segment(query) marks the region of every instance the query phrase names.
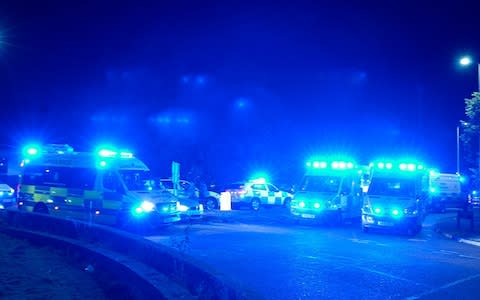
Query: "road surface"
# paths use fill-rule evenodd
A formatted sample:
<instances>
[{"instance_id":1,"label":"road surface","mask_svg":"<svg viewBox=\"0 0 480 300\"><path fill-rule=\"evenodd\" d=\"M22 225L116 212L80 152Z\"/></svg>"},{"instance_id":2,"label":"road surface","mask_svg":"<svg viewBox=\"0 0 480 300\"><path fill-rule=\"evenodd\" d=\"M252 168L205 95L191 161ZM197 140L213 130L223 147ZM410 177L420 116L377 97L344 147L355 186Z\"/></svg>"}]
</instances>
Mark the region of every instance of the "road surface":
<instances>
[{"instance_id":1,"label":"road surface","mask_svg":"<svg viewBox=\"0 0 480 300\"><path fill-rule=\"evenodd\" d=\"M193 224L177 224L147 237L156 242L175 247L203 261L219 271L251 288L267 299L480 299L480 248L445 239L433 231L433 225L438 219L453 217L448 214L427 216L423 231L415 237L392 235L381 233L362 233L359 224L348 224L339 228L322 225L303 224L297 225L288 219L288 213L279 209L265 209L257 213L246 211L226 213L227 217L212 218Z\"/></svg>"}]
</instances>

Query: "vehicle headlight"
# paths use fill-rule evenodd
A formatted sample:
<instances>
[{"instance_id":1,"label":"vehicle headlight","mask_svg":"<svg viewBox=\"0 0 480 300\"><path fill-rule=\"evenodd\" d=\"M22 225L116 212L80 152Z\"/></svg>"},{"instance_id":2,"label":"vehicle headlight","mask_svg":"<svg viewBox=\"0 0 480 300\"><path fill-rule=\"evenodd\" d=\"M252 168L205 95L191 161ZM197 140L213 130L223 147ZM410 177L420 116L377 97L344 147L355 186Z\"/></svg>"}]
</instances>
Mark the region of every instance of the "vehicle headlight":
<instances>
[{"instance_id":1,"label":"vehicle headlight","mask_svg":"<svg viewBox=\"0 0 480 300\"><path fill-rule=\"evenodd\" d=\"M393 209L391 212L391 214L395 217L400 217L401 215L401 211L398 209Z\"/></svg>"},{"instance_id":2,"label":"vehicle headlight","mask_svg":"<svg viewBox=\"0 0 480 300\"><path fill-rule=\"evenodd\" d=\"M155 204L149 201L144 201L140 206L141 209L146 212L150 212L154 210L155 206Z\"/></svg>"},{"instance_id":3,"label":"vehicle headlight","mask_svg":"<svg viewBox=\"0 0 480 300\"><path fill-rule=\"evenodd\" d=\"M178 204L178 210L181 212L185 212L189 210L189 207L185 205L180 204L179 206Z\"/></svg>"},{"instance_id":4,"label":"vehicle headlight","mask_svg":"<svg viewBox=\"0 0 480 300\"><path fill-rule=\"evenodd\" d=\"M304 201L300 201L298 204L298 205L300 208L304 208L305 206L305 202Z\"/></svg>"}]
</instances>

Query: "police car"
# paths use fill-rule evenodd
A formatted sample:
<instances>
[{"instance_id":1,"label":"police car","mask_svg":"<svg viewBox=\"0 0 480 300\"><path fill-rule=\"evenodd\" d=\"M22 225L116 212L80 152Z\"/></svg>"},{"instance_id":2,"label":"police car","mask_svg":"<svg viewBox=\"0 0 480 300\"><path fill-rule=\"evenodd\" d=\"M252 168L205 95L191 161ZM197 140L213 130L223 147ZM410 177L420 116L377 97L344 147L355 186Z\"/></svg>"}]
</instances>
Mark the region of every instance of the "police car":
<instances>
[{"instance_id":1,"label":"police car","mask_svg":"<svg viewBox=\"0 0 480 300\"><path fill-rule=\"evenodd\" d=\"M9 185L4 183L0 183L0 209L4 209L8 207L12 206L15 204L15 200L14 189L9 186Z\"/></svg>"},{"instance_id":2,"label":"police car","mask_svg":"<svg viewBox=\"0 0 480 300\"><path fill-rule=\"evenodd\" d=\"M245 206L250 208L253 210L259 210L262 205L276 205L289 207L293 196L292 194L278 189L275 185L268 183L263 178L261 179L252 180L245 183L236 183L225 186L225 191L230 193L232 206L233 208Z\"/></svg>"}]
</instances>

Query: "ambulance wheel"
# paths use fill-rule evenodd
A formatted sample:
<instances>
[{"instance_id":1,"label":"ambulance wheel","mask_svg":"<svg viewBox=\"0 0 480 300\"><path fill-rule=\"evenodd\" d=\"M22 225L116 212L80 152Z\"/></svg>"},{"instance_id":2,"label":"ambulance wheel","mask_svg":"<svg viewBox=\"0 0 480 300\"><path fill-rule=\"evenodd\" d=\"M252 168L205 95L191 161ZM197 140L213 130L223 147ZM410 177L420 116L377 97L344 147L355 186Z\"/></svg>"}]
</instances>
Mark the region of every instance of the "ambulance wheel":
<instances>
[{"instance_id":1,"label":"ambulance wheel","mask_svg":"<svg viewBox=\"0 0 480 300\"><path fill-rule=\"evenodd\" d=\"M48 210L47 206L42 202L36 204L33 210L33 212L47 214L49 213Z\"/></svg>"},{"instance_id":2,"label":"ambulance wheel","mask_svg":"<svg viewBox=\"0 0 480 300\"><path fill-rule=\"evenodd\" d=\"M259 198L253 198L251 201L251 209L255 211L258 211L260 209L261 203Z\"/></svg>"},{"instance_id":3,"label":"ambulance wheel","mask_svg":"<svg viewBox=\"0 0 480 300\"><path fill-rule=\"evenodd\" d=\"M365 226L362 226L362 230L364 233L368 233L370 230L368 229L371 229Z\"/></svg>"},{"instance_id":4,"label":"ambulance wheel","mask_svg":"<svg viewBox=\"0 0 480 300\"><path fill-rule=\"evenodd\" d=\"M218 208L218 202L215 198L211 197L208 197L205 202L205 209L208 210L213 210Z\"/></svg>"}]
</instances>

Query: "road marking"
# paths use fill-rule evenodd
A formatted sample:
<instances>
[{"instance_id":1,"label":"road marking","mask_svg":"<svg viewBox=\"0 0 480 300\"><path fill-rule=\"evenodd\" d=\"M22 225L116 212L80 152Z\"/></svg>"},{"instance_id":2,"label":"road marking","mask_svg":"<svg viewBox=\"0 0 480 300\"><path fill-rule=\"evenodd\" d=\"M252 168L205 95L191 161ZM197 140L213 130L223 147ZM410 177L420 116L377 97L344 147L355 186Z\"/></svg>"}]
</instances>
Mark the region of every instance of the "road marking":
<instances>
[{"instance_id":1,"label":"road marking","mask_svg":"<svg viewBox=\"0 0 480 300\"><path fill-rule=\"evenodd\" d=\"M427 240L425 239L417 239L411 238L413 239L408 239L408 241L417 242L427 242Z\"/></svg>"},{"instance_id":2,"label":"road marking","mask_svg":"<svg viewBox=\"0 0 480 300\"><path fill-rule=\"evenodd\" d=\"M475 274L462 279L457 280L449 283L437 288L432 289L429 291L413 296L406 298L406 300L414 300L437 292L442 290L447 289L461 283L478 278L480 278L480 274Z\"/></svg>"},{"instance_id":3,"label":"road marking","mask_svg":"<svg viewBox=\"0 0 480 300\"><path fill-rule=\"evenodd\" d=\"M355 268L372 273L384 276L389 278L398 280L406 282L419 286L427 286L426 284L420 283L417 282L409 279L397 276L387 273L380 271L375 270L363 267L357 266L352 266Z\"/></svg>"},{"instance_id":4,"label":"road marking","mask_svg":"<svg viewBox=\"0 0 480 300\"><path fill-rule=\"evenodd\" d=\"M459 239L459 242L475 246L480 247L480 242L471 240L463 239Z\"/></svg>"},{"instance_id":5,"label":"road marking","mask_svg":"<svg viewBox=\"0 0 480 300\"><path fill-rule=\"evenodd\" d=\"M441 252L443 254L455 255L459 254L458 252L445 250L439 250L439 252Z\"/></svg>"},{"instance_id":6,"label":"road marking","mask_svg":"<svg viewBox=\"0 0 480 300\"><path fill-rule=\"evenodd\" d=\"M363 244L367 244L371 242L370 240L363 240L355 238L350 238L352 239L348 239L351 241L357 243Z\"/></svg>"},{"instance_id":7,"label":"road marking","mask_svg":"<svg viewBox=\"0 0 480 300\"><path fill-rule=\"evenodd\" d=\"M475 259L480 260L480 257L476 257L467 255L459 255L459 257L471 259Z\"/></svg>"}]
</instances>

